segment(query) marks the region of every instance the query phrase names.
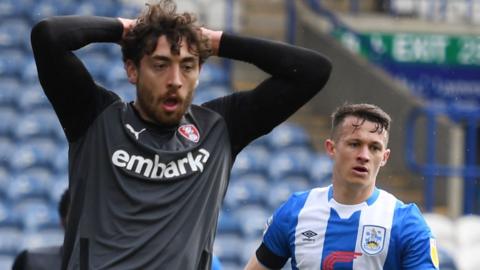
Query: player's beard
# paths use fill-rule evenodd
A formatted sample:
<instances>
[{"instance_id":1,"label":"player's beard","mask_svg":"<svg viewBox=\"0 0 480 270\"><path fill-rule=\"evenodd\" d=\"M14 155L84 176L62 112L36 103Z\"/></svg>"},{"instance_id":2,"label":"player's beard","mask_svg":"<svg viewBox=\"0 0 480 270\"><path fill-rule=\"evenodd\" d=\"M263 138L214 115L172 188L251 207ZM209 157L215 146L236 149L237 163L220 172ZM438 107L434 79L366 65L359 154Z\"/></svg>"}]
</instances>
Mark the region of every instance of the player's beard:
<instances>
[{"instance_id":1,"label":"player's beard","mask_svg":"<svg viewBox=\"0 0 480 270\"><path fill-rule=\"evenodd\" d=\"M177 107L174 111L170 112L165 111L162 107L162 103L165 99L165 97L157 98L156 99L150 96L142 95L137 94L137 99L136 103L148 118L143 120L152 121L158 124L162 125L171 126L177 125L181 120L185 114L191 104L193 97L193 91L188 91L186 98L178 98L178 102Z\"/></svg>"}]
</instances>

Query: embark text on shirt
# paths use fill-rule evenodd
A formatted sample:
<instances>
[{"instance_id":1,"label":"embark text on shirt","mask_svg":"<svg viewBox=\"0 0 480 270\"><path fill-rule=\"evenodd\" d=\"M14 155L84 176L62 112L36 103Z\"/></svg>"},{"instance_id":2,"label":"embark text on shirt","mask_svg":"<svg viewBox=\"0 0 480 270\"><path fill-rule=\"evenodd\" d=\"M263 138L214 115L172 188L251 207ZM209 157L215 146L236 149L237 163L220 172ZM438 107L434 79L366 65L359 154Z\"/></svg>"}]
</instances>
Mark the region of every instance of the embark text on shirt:
<instances>
[{"instance_id":1,"label":"embark text on shirt","mask_svg":"<svg viewBox=\"0 0 480 270\"><path fill-rule=\"evenodd\" d=\"M120 167L152 179L166 179L180 176L192 172L198 171L203 172L204 166L208 160L210 153L201 147L196 153L188 152L185 157L165 163L160 162L159 155L155 154L154 158L152 159L137 155L130 155L127 151L120 149L115 151L112 156L112 162L115 166Z\"/></svg>"}]
</instances>

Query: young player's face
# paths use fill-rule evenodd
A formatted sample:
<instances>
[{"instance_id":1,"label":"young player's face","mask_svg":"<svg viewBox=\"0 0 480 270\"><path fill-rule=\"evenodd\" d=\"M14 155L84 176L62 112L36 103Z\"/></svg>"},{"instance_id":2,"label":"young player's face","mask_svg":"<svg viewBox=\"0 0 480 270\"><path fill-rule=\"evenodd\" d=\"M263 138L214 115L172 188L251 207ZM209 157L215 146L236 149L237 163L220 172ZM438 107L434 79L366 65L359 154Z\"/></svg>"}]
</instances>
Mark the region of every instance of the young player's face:
<instances>
[{"instance_id":1,"label":"young player's face","mask_svg":"<svg viewBox=\"0 0 480 270\"><path fill-rule=\"evenodd\" d=\"M174 125L179 123L192 101L193 94L200 71L199 58L188 51L188 47L183 39L181 43L180 55L172 54L170 44L164 35L158 39L156 48L151 55L145 55L141 60L138 68L131 62L127 60L127 71L130 82L136 84L137 90L137 98L135 102L135 106L139 111L141 116L148 121L168 125Z\"/></svg>"},{"instance_id":2,"label":"young player's face","mask_svg":"<svg viewBox=\"0 0 480 270\"><path fill-rule=\"evenodd\" d=\"M332 157L334 162L333 175L333 180L338 184L351 187L356 186L360 188L373 188L380 168L386 164L391 150L386 148L387 136L387 132L383 130L380 134L378 131L372 132L377 129L377 124L366 120L362 124L362 120L356 117L347 116L338 128L337 133L332 140L326 140L325 147L328 154Z\"/></svg>"}]
</instances>

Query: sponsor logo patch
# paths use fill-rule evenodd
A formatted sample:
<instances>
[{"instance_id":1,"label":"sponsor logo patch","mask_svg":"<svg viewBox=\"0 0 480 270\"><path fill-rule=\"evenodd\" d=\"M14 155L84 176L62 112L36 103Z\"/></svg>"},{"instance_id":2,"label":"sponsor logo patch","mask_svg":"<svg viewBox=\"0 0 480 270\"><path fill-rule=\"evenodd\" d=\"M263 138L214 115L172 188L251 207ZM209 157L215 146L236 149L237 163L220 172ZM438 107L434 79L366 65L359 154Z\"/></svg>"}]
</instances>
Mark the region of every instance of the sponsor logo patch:
<instances>
[{"instance_id":1,"label":"sponsor logo patch","mask_svg":"<svg viewBox=\"0 0 480 270\"><path fill-rule=\"evenodd\" d=\"M183 125L178 128L178 132L184 137L189 140L196 143L199 141L200 137L199 131L198 130L195 126L191 124L186 124L188 125Z\"/></svg>"},{"instance_id":2,"label":"sponsor logo patch","mask_svg":"<svg viewBox=\"0 0 480 270\"><path fill-rule=\"evenodd\" d=\"M436 240L432 238L430 240L430 255L432 262L437 270L438 268L439 270L439 259L436 244Z\"/></svg>"},{"instance_id":3,"label":"sponsor logo patch","mask_svg":"<svg viewBox=\"0 0 480 270\"><path fill-rule=\"evenodd\" d=\"M156 154L154 156L147 157L140 155L131 154L125 150L121 149L116 150L112 155L111 162L117 167L127 170L131 172L148 178L157 180L174 178L196 172L203 172L205 166L209 158L210 154L206 149L201 148L197 151L189 152L186 155L175 160L162 161L160 155Z\"/></svg>"}]
</instances>

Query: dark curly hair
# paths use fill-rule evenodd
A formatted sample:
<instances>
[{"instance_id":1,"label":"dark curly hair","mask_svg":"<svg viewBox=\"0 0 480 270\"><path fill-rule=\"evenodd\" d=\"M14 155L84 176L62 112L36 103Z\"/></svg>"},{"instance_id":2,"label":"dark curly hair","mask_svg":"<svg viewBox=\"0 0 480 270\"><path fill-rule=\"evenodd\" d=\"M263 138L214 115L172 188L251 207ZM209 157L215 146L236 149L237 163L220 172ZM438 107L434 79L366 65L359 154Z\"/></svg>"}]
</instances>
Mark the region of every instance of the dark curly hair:
<instances>
[{"instance_id":1,"label":"dark curly hair","mask_svg":"<svg viewBox=\"0 0 480 270\"><path fill-rule=\"evenodd\" d=\"M136 24L132 30L128 32L121 43L122 49L123 61L132 60L137 67L144 55L150 55L155 49L158 38L164 35L171 46L171 52L178 55L180 52L180 43L184 37L190 53L199 57L199 63L202 64L212 53L211 47L208 42L207 38L202 36L200 27L196 24L196 17L191 13L186 12L182 14L177 13L177 8L175 3L170 0L161 0L153 4L146 4L146 7L138 19Z\"/></svg>"}]
</instances>

